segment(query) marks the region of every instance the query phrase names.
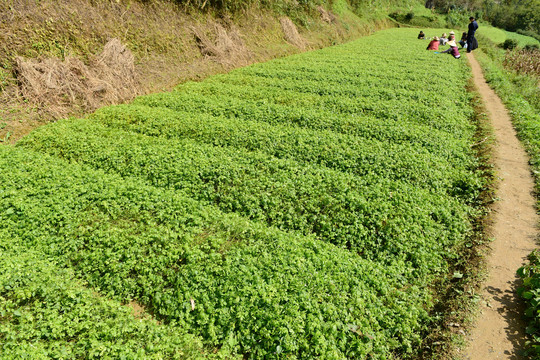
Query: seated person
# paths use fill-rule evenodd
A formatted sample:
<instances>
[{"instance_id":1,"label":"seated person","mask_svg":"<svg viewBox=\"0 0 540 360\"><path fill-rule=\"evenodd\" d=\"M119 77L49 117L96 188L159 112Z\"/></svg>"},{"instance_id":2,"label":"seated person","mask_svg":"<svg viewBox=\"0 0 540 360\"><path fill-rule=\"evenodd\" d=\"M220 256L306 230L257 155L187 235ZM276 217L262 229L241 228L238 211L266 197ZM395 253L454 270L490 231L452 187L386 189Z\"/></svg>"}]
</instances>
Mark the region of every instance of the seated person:
<instances>
[{"instance_id":1,"label":"seated person","mask_svg":"<svg viewBox=\"0 0 540 360\"><path fill-rule=\"evenodd\" d=\"M420 31L419 35L418 33L418 39L423 39L421 40L425 39L425 35L423 31Z\"/></svg>"},{"instance_id":2,"label":"seated person","mask_svg":"<svg viewBox=\"0 0 540 360\"><path fill-rule=\"evenodd\" d=\"M467 32L463 32L462 34L461 41L460 39L459 43L462 47L466 49L467 45Z\"/></svg>"},{"instance_id":3,"label":"seated person","mask_svg":"<svg viewBox=\"0 0 540 360\"><path fill-rule=\"evenodd\" d=\"M441 52L442 53L448 53L455 57L453 58L459 59L461 56L458 50L458 49L457 45L453 39L452 40L448 42L448 44L450 47L450 48L446 50Z\"/></svg>"},{"instance_id":4,"label":"seated person","mask_svg":"<svg viewBox=\"0 0 540 360\"><path fill-rule=\"evenodd\" d=\"M439 37L435 36L430 42L427 47L426 50L438 50L439 48Z\"/></svg>"},{"instance_id":5,"label":"seated person","mask_svg":"<svg viewBox=\"0 0 540 360\"><path fill-rule=\"evenodd\" d=\"M447 34L445 33L444 32L440 38L440 45L446 45L446 44L448 41Z\"/></svg>"}]
</instances>

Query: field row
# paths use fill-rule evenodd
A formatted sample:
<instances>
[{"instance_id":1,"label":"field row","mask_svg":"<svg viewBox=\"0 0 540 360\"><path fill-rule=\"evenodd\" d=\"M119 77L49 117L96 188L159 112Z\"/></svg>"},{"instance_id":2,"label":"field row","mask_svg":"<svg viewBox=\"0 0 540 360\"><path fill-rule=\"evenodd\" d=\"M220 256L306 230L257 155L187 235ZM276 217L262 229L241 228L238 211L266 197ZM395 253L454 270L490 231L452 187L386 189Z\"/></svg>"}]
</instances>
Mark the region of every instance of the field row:
<instances>
[{"instance_id":1,"label":"field row","mask_svg":"<svg viewBox=\"0 0 540 360\"><path fill-rule=\"evenodd\" d=\"M248 152L238 148L218 147L187 140L165 140L113 129L104 129L98 124L80 120L45 128L22 141L21 145L125 176L144 179L151 185L178 190L199 201L217 206L223 211L237 213L254 220L286 230L298 230L305 234L316 233L322 240L359 253L364 257L384 263L391 262L396 258L411 261L411 268L424 274L435 273L441 268L440 259L456 243L465 237L467 230L468 208L453 197L433 193L414 185L414 179L408 182L385 178L377 168L371 172L367 171L361 177L307 164L302 165L291 159L277 159L262 153ZM406 174L411 173L409 169L403 169Z\"/></svg>"}]
</instances>

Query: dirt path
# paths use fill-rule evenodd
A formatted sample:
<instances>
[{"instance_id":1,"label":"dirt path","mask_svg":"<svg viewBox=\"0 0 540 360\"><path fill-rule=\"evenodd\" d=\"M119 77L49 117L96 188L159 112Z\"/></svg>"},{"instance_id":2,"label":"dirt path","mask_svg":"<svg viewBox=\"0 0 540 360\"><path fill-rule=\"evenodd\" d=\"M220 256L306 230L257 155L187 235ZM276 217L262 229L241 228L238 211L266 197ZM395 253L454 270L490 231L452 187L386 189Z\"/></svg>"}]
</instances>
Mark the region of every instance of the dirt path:
<instances>
[{"instance_id":1,"label":"dirt path","mask_svg":"<svg viewBox=\"0 0 540 360\"><path fill-rule=\"evenodd\" d=\"M467 54L472 67L475 83L487 109L494 129L497 142L494 155L494 161L499 181L497 196L501 199L495 205L492 251L488 260L489 275L482 289L481 312L476 324L469 337L469 343L463 358L473 360L522 359L519 355L525 340L525 324L521 317L523 311L515 294L517 279L516 271L525 261L526 257L535 247L536 227L539 221L535 208L535 199L532 193L534 186L526 154L517 138L508 113L500 99L487 84L478 63L472 54Z\"/></svg>"}]
</instances>

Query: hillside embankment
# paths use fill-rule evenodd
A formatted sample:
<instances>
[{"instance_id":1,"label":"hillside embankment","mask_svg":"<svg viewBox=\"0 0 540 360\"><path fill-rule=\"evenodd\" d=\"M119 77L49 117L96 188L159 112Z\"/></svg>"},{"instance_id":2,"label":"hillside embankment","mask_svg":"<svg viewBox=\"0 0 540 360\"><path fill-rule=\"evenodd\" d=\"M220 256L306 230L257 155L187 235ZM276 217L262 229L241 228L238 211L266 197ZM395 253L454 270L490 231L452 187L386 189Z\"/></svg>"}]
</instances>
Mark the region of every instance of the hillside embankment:
<instances>
[{"instance_id":1,"label":"hillside embankment","mask_svg":"<svg viewBox=\"0 0 540 360\"><path fill-rule=\"evenodd\" d=\"M178 4L183 2L165 1L99 0L51 1L10 0L0 3L0 135L2 143L13 143L33 129L45 123L69 116L80 116L103 106L128 101L138 95L169 90L179 83L189 80L196 80L237 67L299 52L345 42L380 29L395 26L386 15L401 8L412 9L411 2L381 7L366 1L362 8L352 6L346 1L315 1L302 4L283 1L273 2L272 7L254 4L233 12L221 9L203 9Z\"/></svg>"}]
</instances>

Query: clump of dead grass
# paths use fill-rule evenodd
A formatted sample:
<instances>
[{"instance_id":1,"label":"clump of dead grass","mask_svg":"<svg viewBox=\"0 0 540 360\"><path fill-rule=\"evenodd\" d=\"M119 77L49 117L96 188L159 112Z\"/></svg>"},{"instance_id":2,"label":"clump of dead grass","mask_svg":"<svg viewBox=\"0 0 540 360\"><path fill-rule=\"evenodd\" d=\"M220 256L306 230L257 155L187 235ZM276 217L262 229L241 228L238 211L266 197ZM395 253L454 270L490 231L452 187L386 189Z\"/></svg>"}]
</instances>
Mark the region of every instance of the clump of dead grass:
<instances>
[{"instance_id":1,"label":"clump of dead grass","mask_svg":"<svg viewBox=\"0 0 540 360\"><path fill-rule=\"evenodd\" d=\"M63 61L57 58L25 59L17 56L15 69L21 95L29 102L38 106L56 118L64 117L76 108L85 112L92 111L102 106L123 102L131 99L140 92L136 76L133 54L117 39L111 39L105 46L101 53L91 58L88 66L76 57L68 57Z\"/></svg>"},{"instance_id":2,"label":"clump of dead grass","mask_svg":"<svg viewBox=\"0 0 540 360\"><path fill-rule=\"evenodd\" d=\"M204 28L193 26L191 29L200 51L202 55L213 60L227 68L249 65L253 58L253 53L249 51L242 38L240 31L233 25L229 25L227 29L219 23L215 22Z\"/></svg>"},{"instance_id":3,"label":"clump of dead grass","mask_svg":"<svg viewBox=\"0 0 540 360\"><path fill-rule=\"evenodd\" d=\"M318 12L319 11L321 18L321 20L329 24L335 23L337 20L336 16L331 12L327 10L322 6L319 5L317 8Z\"/></svg>"},{"instance_id":4,"label":"clump of dead grass","mask_svg":"<svg viewBox=\"0 0 540 360\"><path fill-rule=\"evenodd\" d=\"M287 17L280 18L280 22L284 35L285 40L291 44L303 50L305 50L307 46L307 42L299 33L296 27L292 21Z\"/></svg>"}]
</instances>

